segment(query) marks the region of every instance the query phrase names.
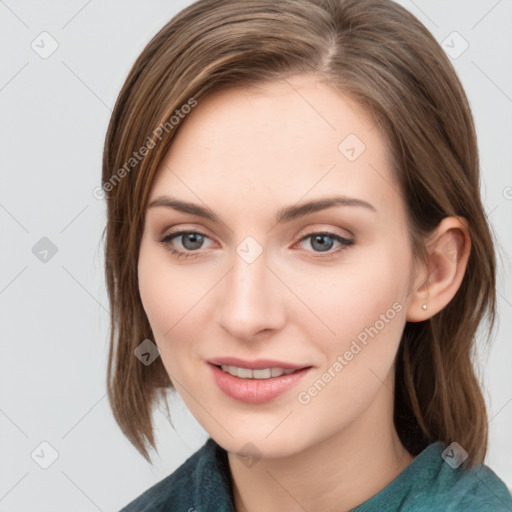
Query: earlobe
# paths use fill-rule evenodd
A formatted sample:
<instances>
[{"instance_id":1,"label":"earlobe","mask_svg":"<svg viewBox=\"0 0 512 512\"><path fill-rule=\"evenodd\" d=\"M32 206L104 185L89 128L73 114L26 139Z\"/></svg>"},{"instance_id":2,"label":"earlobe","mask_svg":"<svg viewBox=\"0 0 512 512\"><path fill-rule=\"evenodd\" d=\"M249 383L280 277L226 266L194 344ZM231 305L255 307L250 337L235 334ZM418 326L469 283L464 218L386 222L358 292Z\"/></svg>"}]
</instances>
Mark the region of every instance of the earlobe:
<instances>
[{"instance_id":1,"label":"earlobe","mask_svg":"<svg viewBox=\"0 0 512 512\"><path fill-rule=\"evenodd\" d=\"M429 287L431 283L430 275L424 270L422 280L419 285L415 284L413 289L407 311L406 320L410 322L419 322L428 319L432 314L431 310L429 310Z\"/></svg>"},{"instance_id":2,"label":"earlobe","mask_svg":"<svg viewBox=\"0 0 512 512\"><path fill-rule=\"evenodd\" d=\"M453 298L461 285L468 263L471 246L467 220L461 217L452 216L443 219L437 228L434 236L428 246L428 268L424 268L422 272L417 278L408 307L406 319L411 322L417 322L427 320L443 309Z\"/></svg>"}]
</instances>

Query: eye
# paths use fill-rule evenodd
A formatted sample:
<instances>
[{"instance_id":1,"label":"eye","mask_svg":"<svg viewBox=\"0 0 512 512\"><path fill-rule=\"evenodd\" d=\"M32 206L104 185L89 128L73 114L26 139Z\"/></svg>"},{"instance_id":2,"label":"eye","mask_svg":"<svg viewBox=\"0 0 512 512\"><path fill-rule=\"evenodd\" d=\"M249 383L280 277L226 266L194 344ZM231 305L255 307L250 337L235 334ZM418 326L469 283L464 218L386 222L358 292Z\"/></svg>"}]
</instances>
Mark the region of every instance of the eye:
<instances>
[{"instance_id":1,"label":"eye","mask_svg":"<svg viewBox=\"0 0 512 512\"><path fill-rule=\"evenodd\" d=\"M319 232L317 233L311 233L301 238L300 243L310 239L309 245L316 250L313 252L328 253L325 255L313 256L316 258L329 257L342 251L348 247L354 244L354 240L348 239L337 234L329 232ZM335 241L340 244L336 250L331 251Z\"/></svg>"},{"instance_id":2,"label":"eye","mask_svg":"<svg viewBox=\"0 0 512 512\"><path fill-rule=\"evenodd\" d=\"M210 238L206 235L200 232L194 231L179 231L167 235L159 240L170 253L177 257L194 258L200 255L199 249L201 249L205 240ZM298 243L301 244L306 240L311 239L310 246L314 248L313 252L326 253L325 257L322 253L314 258L329 257L342 251L348 247L354 244L354 240L348 239L337 234L329 232L313 232L301 238ZM182 248L175 248L175 238L180 241ZM339 245L335 251L330 251L336 241Z\"/></svg>"},{"instance_id":3,"label":"eye","mask_svg":"<svg viewBox=\"0 0 512 512\"><path fill-rule=\"evenodd\" d=\"M195 254L201 247L205 239L210 239L205 234L195 231L179 231L179 232L168 234L163 239L159 240L170 253L177 257L193 258L199 255L199 253ZM176 249L173 245L174 243L174 239L179 239L184 250L182 249Z\"/></svg>"}]
</instances>

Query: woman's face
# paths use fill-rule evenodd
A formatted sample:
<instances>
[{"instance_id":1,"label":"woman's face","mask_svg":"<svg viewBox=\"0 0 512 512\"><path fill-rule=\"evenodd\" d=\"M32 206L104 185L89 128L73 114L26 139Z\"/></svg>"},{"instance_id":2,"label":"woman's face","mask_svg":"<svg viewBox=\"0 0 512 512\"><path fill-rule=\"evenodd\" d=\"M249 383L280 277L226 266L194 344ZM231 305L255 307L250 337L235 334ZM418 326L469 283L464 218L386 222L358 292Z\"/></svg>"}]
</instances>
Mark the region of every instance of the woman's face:
<instances>
[{"instance_id":1,"label":"woman's face","mask_svg":"<svg viewBox=\"0 0 512 512\"><path fill-rule=\"evenodd\" d=\"M138 266L141 298L165 367L180 396L205 430L228 451L270 457L289 456L337 434L351 436L356 432L372 435L390 416L393 400L393 362L406 320L408 301L412 287L413 263L407 233L405 207L393 175L385 141L374 122L349 99L308 76L296 76L286 81L266 85L260 89L234 89L218 92L205 99L186 117L157 175L150 196ZM326 208L301 206L337 198L344 198ZM172 201L186 203L188 207L164 205Z\"/></svg>"}]
</instances>

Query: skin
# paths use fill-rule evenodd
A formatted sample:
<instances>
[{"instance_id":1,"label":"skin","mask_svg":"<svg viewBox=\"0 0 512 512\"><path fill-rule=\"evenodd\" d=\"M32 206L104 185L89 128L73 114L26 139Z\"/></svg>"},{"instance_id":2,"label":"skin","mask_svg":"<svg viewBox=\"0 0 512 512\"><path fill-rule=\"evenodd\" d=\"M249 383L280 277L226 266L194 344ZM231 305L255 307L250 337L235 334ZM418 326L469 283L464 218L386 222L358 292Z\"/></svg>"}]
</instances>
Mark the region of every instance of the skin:
<instances>
[{"instance_id":1,"label":"skin","mask_svg":"<svg viewBox=\"0 0 512 512\"><path fill-rule=\"evenodd\" d=\"M445 307L460 286L471 245L464 218L445 218L429 241L429 265L414 264L407 232L407 212L393 173L384 136L366 113L348 98L309 75L299 75L257 88L223 90L203 99L185 119L154 180L148 204L165 194L211 209L221 219L221 223L163 206L148 209L141 243L138 271L141 298L165 367L181 398L204 429L228 452L236 511L350 510L389 484L413 459L400 442L393 424L393 363L406 321L423 321ZM248 359L267 358L314 366L307 377L291 390L269 402L255 405L239 402L224 395L215 384L205 360L223 355ZM307 391L350 347L353 340L397 303L400 309L322 389L305 404L298 401L298 392ZM273 216L284 206L332 195L341 195L369 202L377 211L355 206L337 206L277 225ZM337 148L348 134L355 134L367 148L352 162ZM264 252L250 264L235 251L248 235L254 238ZM345 246L327 237L325 253L308 235L326 231L355 241ZM184 229L206 235L202 245L180 235L165 244L160 241L166 234ZM188 258L172 255L165 246L190 253Z\"/></svg>"}]
</instances>

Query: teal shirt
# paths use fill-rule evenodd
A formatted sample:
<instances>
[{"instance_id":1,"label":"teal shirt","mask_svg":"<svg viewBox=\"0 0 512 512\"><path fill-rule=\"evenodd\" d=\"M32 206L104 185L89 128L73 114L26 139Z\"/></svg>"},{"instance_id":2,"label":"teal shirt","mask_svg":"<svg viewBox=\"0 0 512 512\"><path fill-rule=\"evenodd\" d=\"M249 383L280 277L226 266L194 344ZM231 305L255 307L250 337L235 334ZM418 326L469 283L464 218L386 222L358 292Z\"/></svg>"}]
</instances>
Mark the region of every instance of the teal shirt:
<instances>
[{"instance_id":1,"label":"teal shirt","mask_svg":"<svg viewBox=\"0 0 512 512\"><path fill-rule=\"evenodd\" d=\"M352 512L512 512L512 497L506 486L491 469L483 464L468 471L461 466L454 469L440 456L446 447L440 443L433 443L426 448L389 484L375 495L352 510ZM204 445L180 466L176 471L153 486L125 507L119 512L234 512L231 477L227 454L213 439L209 438Z\"/></svg>"}]
</instances>

